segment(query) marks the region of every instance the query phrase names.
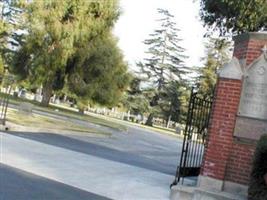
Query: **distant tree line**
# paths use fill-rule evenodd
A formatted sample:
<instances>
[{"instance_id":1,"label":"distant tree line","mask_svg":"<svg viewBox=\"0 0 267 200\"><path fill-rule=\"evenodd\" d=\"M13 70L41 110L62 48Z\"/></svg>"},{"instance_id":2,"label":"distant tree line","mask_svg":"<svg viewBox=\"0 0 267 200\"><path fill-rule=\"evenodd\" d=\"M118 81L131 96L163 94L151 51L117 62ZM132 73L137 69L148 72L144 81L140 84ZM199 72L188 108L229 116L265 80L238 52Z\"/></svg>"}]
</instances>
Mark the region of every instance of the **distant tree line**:
<instances>
[{"instance_id":1,"label":"distant tree line","mask_svg":"<svg viewBox=\"0 0 267 200\"><path fill-rule=\"evenodd\" d=\"M75 100L82 111L87 104L112 107L120 105L134 114L146 115L148 119L146 124L152 126L154 116L164 118L167 126L170 121L184 123L187 113L187 106L190 94L190 88L197 84L199 92L204 95L211 95L216 82L216 73L223 63L228 61L230 44L227 40L219 38L211 38L206 45L206 55L203 59L204 67L189 67L184 63L189 57L181 44L180 32L174 20L174 16L168 11L163 9L158 9L158 14L162 17L158 18L158 26L143 43L147 46L146 57L136 64L137 69L136 73L129 73L121 52L117 46L117 41L112 33L112 29L120 14L118 0L98 1L68 0L64 1L48 0L39 1L7 0L0 0L1 5L0 32L0 74L4 74L4 66L8 66L9 71L15 75L18 83L27 86L33 91L42 86L43 92L42 105L47 106L52 94L66 95ZM216 25L222 32L230 30L240 31L230 26L226 27L217 21L221 17L213 18L211 6L224 6L224 3L217 4L212 1L203 1L201 3L201 17L208 26ZM195 79L189 78L194 73Z\"/></svg>"},{"instance_id":2,"label":"distant tree line","mask_svg":"<svg viewBox=\"0 0 267 200\"><path fill-rule=\"evenodd\" d=\"M2 9L6 16L2 18L0 26L3 34L1 38L7 42L2 44L5 50L9 50L8 54L2 50L2 58L8 66L10 71L16 75L18 81L25 81L37 87L42 86L43 90L43 94L42 105L47 106L51 97L52 93L63 90L68 94L74 96L79 101L81 106L86 102L90 102L108 106L117 104L122 94L128 85L129 75L127 71L127 65L123 60L123 55L117 46L117 42L112 33L112 29L120 14L120 12L117 0L100 1L66 0L64 1L50 0L34 1L2 1ZM14 41L12 45L8 44L10 40ZM17 15L13 14L18 11ZM12 19L13 23L9 20Z\"/></svg>"}]
</instances>

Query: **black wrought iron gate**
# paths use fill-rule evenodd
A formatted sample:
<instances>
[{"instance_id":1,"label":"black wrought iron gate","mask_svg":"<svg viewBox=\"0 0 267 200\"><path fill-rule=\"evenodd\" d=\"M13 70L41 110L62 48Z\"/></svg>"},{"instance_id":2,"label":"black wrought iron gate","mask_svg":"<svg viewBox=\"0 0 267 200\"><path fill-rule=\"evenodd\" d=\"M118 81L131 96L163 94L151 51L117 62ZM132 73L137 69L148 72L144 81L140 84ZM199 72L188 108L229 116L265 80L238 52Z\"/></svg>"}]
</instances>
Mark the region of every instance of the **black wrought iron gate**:
<instances>
[{"instance_id":1,"label":"black wrought iron gate","mask_svg":"<svg viewBox=\"0 0 267 200\"><path fill-rule=\"evenodd\" d=\"M192 89L188 110L186 125L184 135L184 137L181 154L180 163L177 168L175 180L170 186L177 185L179 181L183 184L184 177L194 176L198 176L200 173L200 169L202 162L205 146L208 127L212 104L212 98L205 98L200 95Z\"/></svg>"}]
</instances>

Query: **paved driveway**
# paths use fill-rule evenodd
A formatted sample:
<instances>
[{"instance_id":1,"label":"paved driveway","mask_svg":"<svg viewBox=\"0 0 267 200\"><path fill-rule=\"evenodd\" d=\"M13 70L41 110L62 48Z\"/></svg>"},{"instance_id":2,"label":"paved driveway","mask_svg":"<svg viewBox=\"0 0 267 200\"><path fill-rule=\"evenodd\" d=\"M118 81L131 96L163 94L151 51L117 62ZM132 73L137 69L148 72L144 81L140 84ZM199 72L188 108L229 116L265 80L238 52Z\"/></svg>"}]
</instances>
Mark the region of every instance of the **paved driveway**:
<instances>
[{"instance_id":1,"label":"paved driveway","mask_svg":"<svg viewBox=\"0 0 267 200\"><path fill-rule=\"evenodd\" d=\"M110 200L110 199L76 188L65 184L30 173L2 164L0 166L0 200L20 200L24 199L30 200L41 199L46 200L57 199L57 200L61 199L68 200L81 199L104 200Z\"/></svg>"},{"instance_id":2,"label":"paved driveway","mask_svg":"<svg viewBox=\"0 0 267 200\"><path fill-rule=\"evenodd\" d=\"M4 164L0 169L1 175L1 181L14 182L14 180L19 180L26 183L23 189L14 188L14 193L22 197L16 199L32 199L25 196L25 192L30 195L40 195L38 199L103 199L105 198L129 200L159 200L168 199L169 195L169 185L173 181L178 159L178 154L181 147L181 141L176 138L151 132L140 128L129 127L128 132L119 132L112 130L112 137L95 137L83 134L77 135L54 133L23 133L19 132L1 133L1 163ZM10 191L11 184L3 185L4 191ZM11 197L3 199L13 199Z\"/></svg>"}]
</instances>

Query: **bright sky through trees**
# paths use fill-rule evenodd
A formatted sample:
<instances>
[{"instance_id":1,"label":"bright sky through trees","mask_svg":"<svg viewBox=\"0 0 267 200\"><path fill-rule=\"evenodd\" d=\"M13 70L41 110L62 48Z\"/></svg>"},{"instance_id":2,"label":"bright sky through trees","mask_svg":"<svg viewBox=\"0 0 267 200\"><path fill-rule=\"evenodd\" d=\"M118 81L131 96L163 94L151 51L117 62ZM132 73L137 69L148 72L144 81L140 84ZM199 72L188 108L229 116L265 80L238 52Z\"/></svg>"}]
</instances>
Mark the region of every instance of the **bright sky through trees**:
<instances>
[{"instance_id":1,"label":"bright sky through trees","mask_svg":"<svg viewBox=\"0 0 267 200\"><path fill-rule=\"evenodd\" d=\"M188 66L200 66L200 59L204 54L203 36L205 30L202 25L199 18L199 1L189 0L121 0L120 4L122 9L122 14L115 27L114 32L119 39L119 47L123 50L126 59L132 67L137 62L144 58L145 45L142 43L156 27L155 19L158 19L157 8L168 9L170 13L174 15L175 17L178 28L181 29L179 37L185 40L180 43L186 50L186 54L190 58L185 61Z\"/></svg>"}]
</instances>

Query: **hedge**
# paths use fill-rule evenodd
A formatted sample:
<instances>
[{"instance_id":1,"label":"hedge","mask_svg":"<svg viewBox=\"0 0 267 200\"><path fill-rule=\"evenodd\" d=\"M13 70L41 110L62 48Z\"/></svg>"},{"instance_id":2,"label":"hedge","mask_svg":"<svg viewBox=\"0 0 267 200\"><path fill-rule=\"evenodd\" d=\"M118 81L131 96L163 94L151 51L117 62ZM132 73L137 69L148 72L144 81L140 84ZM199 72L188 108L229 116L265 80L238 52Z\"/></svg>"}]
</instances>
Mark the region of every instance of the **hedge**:
<instances>
[{"instance_id":1,"label":"hedge","mask_svg":"<svg viewBox=\"0 0 267 200\"><path fill-rule=\"evenodd\" d=\"M256 151L255 149L253 164L248 191L248 200L267 200L267 185L266 185L264 177L267 172L267 134L264 135L263 134L257 144Z\"/></svg>"}]
</instances>

